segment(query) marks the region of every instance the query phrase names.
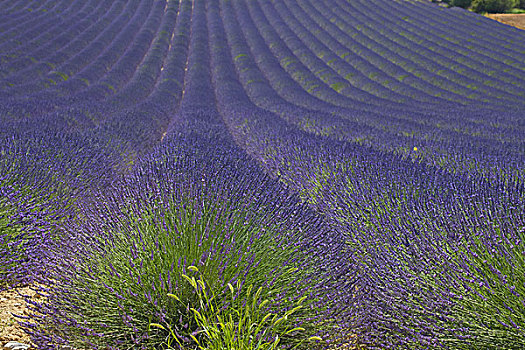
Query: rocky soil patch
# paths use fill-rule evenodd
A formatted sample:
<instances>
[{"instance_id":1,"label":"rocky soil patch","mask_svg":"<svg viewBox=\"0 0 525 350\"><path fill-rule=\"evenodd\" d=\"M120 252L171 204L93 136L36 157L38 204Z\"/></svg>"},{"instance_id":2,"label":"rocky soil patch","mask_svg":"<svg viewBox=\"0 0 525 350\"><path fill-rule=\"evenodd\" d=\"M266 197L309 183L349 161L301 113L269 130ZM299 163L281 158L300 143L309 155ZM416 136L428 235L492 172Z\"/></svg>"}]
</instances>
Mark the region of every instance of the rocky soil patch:
<instances>
[{"instance_id":1,"label":"rocky soil patch","mask_svg":"<svg viewBox=\"0 0 525 350\"><path fill-rule=\"evenodd\" d=\"M35 292L28 287L17 288L0 292L0 349L5 349L20 350L29 348L30 340L29 336L22 330L15 315L28 315L29 311L26 306L24 299L20 294L24 295L28 295L35 299L40 297Z\"/></svg>"}]
</instances>

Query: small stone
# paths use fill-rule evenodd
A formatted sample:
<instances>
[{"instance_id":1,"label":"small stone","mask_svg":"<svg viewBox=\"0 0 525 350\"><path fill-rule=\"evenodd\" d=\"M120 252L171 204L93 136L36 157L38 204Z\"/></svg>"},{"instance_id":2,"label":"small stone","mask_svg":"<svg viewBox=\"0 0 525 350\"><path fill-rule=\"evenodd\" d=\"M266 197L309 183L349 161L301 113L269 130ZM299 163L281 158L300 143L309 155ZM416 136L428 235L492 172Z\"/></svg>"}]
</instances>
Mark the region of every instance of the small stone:
<instances>
[{"instance_id":1,"label":"small stone","mask_svg":"<svg viewBox=\"0 0 525 350\"><path fill-rule=\"evenodd\" d=\"M18 350L25 350L30 348L30 345L25 344L13 341L7 342L4 346L5 349Z\"/></svg>"}]
</instances>

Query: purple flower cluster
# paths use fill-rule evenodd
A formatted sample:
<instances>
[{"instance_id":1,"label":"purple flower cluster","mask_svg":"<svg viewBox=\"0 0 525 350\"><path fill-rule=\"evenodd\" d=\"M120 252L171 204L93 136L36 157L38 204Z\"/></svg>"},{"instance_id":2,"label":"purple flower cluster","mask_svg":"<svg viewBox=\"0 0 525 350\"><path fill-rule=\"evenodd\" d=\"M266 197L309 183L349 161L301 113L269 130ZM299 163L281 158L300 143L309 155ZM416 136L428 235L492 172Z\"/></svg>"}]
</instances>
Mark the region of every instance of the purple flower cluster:
<instances>
[{"instance_id":1,"label":"purple flower cluster","mask_svg":"<svg viewBox=\"0 0 525 350\"><path fill-rule=\"evenodd\" d=\"M345 0L113 0L0 1L0 288L29 283L46 297L43 303L28 301L34 314L23 325L40 349L70 345L98 348L162 348L181 342L188 346L202 333L190 309L197 297L181 276L194 276L187 266L197 266L222 307L228 308L229 284L263 289L268 312L282 315L306 295L305 308L294 314L293 325L306 329L303 335L283 335L282 346L321 347L343 342L384 349L423 349L524 348L525 130L525 33L474 14L440 7L423 1ZM320 336L323 343L307 342L309 336ZM174 331L149 327L154 322ZM176 294L182 304L167 295Z\"/></svg>"}]
</instances>

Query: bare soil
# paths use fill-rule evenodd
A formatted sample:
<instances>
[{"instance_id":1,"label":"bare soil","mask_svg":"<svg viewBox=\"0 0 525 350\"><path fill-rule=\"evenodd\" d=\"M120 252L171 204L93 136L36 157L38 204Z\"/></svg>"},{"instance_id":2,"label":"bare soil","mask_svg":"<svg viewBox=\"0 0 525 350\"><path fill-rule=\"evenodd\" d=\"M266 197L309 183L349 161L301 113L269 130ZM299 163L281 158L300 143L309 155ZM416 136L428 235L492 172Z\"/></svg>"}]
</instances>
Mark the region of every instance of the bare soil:
<instances>
[{"instance_id":1,"label":"bare soil","mask_svg":"<svg viewBox=\"0 0 525 350\"><path fill-rule=\"evenodd\" d=\"M18 319L13 314L26 316L30 313L26 306L24 299L20 294L24 295L28 295L32 298L39 299L38 295L28 287L20 287L0 292L0 348L10 341L14 341L26 344L30 344L30 337L23 331L18 323Z\"/></svg>"},{"instance_id":2,"label":"bare soil","mask_svg":"<svg viewBox=\"0 0 525 350\"><path fill-rule=\"evenodd\" d=\"M525 14L487 14L487 18L488 17L499 22L512 26L520 29L525 30Z\"/></svg>"}]
</instances>

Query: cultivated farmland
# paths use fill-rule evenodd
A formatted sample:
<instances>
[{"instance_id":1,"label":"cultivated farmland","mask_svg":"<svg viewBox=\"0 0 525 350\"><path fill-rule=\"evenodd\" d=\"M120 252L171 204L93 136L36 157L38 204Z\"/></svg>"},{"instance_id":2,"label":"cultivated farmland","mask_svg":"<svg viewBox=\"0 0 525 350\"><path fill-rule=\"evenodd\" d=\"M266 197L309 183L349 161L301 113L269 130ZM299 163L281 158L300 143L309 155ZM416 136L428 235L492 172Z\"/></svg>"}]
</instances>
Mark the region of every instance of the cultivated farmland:
<instances>
[{"instance_id":1,"label":"cultivated farmland","mask_svg":"<svg viewBox=\"0 0 525 350\"><path fill-rule=\"evenodd\" d=\"M25 315L14 316L36 349L192 349L211 350L344 349L525 349L525 32L461 9L442 7L420 0L0 0L0 290L28 292Z\"/></svg>"}]
</instances>

